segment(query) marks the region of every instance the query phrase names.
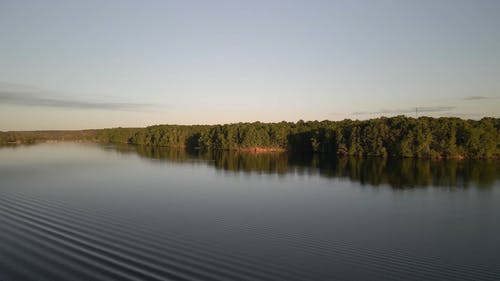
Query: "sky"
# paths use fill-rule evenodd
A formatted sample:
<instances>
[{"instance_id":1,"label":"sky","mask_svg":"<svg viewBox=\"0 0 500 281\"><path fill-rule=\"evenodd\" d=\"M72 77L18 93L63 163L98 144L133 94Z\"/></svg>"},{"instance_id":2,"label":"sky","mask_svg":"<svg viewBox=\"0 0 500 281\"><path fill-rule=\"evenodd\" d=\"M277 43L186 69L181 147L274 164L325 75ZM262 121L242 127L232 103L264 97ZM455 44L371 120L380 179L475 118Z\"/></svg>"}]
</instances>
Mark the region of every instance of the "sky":
<instances>
[{"instance_id":1,"label":"sky","mask_svg":"<svg viewBox=\"0 0 500 281\"><path fill-rule=\"evenodd\" d=\"M94 0L64 0L58 1L0 0L0 130L73 129L145 126L159 124L213 124L257 121L268 122L311 120L365 119L403 114L414 117L417 108L419 116L453 116L478 120L485 116L500 117L500 1L496 0L403 0L288 1L265 0L240 1Z\"/></svg>"}]
</instances>

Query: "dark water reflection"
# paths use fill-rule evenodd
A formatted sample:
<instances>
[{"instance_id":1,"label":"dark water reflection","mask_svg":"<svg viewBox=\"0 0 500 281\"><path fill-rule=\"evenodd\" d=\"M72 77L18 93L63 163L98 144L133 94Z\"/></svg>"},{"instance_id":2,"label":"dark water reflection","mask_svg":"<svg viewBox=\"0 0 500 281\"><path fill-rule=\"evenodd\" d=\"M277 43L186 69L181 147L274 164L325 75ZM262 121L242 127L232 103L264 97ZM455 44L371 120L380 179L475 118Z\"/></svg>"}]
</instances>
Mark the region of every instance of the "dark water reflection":
<instances>
[{"instance_id":1,"label":"dark water reflection","mask_svg":"<svg viewBox=\"0 0 500 281\"><path fill-rule=\"evenodd\" d=\"M64 143L32 145L34 146L0 147L0 281L172 280L179 281L244 281L437 280L500 280L500 257L498 251L500 240L500 177L498 161L445 161L339 158L310 154L248 154L221 152L211 154L164 148Z\"/></svg>"},{"instance_id":2,"label":"dark water reflection","mask_svg":"<svg viewBox=\"0 0 500 281\"><path fill-rule=\"evenodd\" d=\"M284 153L265 153L257 154L222 151L205 153L176 149L140 146L121 145L119 146L105 147L121 153L136 153L142 157L155 160L178 162L204 161L215 168L227 171L253 173L266 173L282 175L290 173L297 173L314 175L318 174L324 177L346 179L364 185L378 186L388 185L396 189L433 187L466 188L472 186L480 188L491 188L500 178L500 160L451 160L405 159L364 158L348 157L340 158L335 155L330 155L307 153L300 154Z\"/></svg>"}]
</instances>

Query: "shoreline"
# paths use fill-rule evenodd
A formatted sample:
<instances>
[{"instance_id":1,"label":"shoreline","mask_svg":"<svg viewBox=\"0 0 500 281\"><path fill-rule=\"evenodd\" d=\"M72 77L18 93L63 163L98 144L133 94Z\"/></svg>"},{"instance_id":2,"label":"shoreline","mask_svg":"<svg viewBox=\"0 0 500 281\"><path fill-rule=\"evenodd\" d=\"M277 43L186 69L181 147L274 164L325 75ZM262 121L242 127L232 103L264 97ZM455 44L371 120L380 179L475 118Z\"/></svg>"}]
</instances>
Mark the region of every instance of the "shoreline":
<instances>
[{"instance_id":1,"label":"shoreline","mask_svg":"<svg viewBox=\"0 0 500 281\"><path fill-rule=\"evenodd\" d=\"M183 150L191 150L202 151L199 147L191 148L185 146L167 146L147 145L119 142L107 142L95 140L47 139L49 140L38 140L31 142L25 142L19 141L0 144L0 148L5 147L9 147L40 144L47 143L88 143L103 144L122 145L141 146L155 148L163 148ZM454 160L458 161L475 160L500 160L500 157L496 156L486 158L482 157L467 157L462 155L429 157L411 157L389 156L364 156L345 154L335 154L323 152L306 151L304 152L322 155L335 155L339 158L344 158L357 157L361 158L402 159L428 160L435 161L439 161ZM215 149L211 151L228 151L247 154L261 154L284 153L289 153L294 151L289 149L279 148L253 147L244 148L225 149Z\"/></svg>"},{"instance_id":2,"label":"shoreline","mask_svg":"<svg viewBox=\"0 0 500 281\"><path fill-rule=\"evenodd\" d=\"M500 118L486 117L479 120L468 120L457 118L438 118L426 117L414 118L402 116L384 117L363 120L321 121L265 123L259 122L234 123L218 125L158 125L141 128L117 128L67 131L18 131L0 132L0 144L14 145L47 142L72 141L76 142L125 143L155 147L183 148L190 150L210 151L225 150L256 154L284 152L297 153L301 151L335 155L333 154L361 157L440 159L500 159L500 145L498 140L500 133Z\"/></svg>"}]
</instances>

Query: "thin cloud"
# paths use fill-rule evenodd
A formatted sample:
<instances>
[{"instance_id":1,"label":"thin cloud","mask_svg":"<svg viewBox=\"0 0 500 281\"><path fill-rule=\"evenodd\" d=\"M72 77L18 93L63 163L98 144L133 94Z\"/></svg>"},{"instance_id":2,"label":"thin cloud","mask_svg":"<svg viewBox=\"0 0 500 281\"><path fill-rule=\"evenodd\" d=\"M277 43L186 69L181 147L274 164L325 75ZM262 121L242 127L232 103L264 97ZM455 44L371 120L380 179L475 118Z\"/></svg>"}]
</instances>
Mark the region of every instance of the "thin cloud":
<instances>
[{"instance_id":1,"label":"thin cloud","mask_svg":"<svg viewBox=\"0 0 500 281\"><path fill-rule=\"evenodd\" d=\"M404 114L415 113L417 110L419 113L424 112L428 113L443 112L447 112L452 110L456 108L455 106L436 106L434 107L420 107L401 109L383 109L376 111L371 112L367 111L361 111L350 113L353 115L371 115L392 114Z\"/></svg>"},{"instance_id":2,"label":"thin cloud","mask_svg":"<svg viewBox=\"0 0 500 281\"><path fill-rule=\"evenodd\" d=\"M125 110L144 109L151 106L150 104L127 103L109 102L93 102L73 100L59 99L48 98L44 98L29 96L22 96L18 94L7 93L5 92L0 92L0 103L5 104L31 106L54 107L64 108L85 109L95 109L118 110Z\"/></svg>"},{"instance_id":3,"label":"thin cloud","mask_svg":"<svg viewBox=\"0 0 500 281\"><path fill-rule=\"evenodd\" d=\"M452 116L455 117L463 118L468 119L473 119L477 120L480 119L485 116L484 114L476 113L453 113Z\"/></svg>"},{"instance_id":4,"label":"thin cloud","mask_svg":"<svg viewBox=\"0 0 500 281\"><path fill-rule=\"evenodd\" d=\"M0 104L5 104L26 106L47 107L67 108L72 109L96 109L109 110L132 111L140 111L153 108L155 106L151 104L115 102L74 100L62 98L52 98L40 97L50 95L51 91L45 91L32 87L24 85L2 82L0 82Z\"/></svg>"},{"instance_id":5,"label":"thin cloud","mask_svg":"<svg viewBox=\"0 0 500 281\"><path fill-rule=\"evenodd\" d=\"M351 115L365 115L370 114L370 112L364 111L359 111L351 113Z\"/></svg>"},{"instance_id":6,"label":"thin cloud","mask_svg":"<svg viewBox=\"0 0 500 281\"><path fill-rule=\"evenodd\" d=\"M22 91L39 91L42 89L27 85L23 84L0 81L0 89L3 90Z\"/></svg>"},{"instance_id":7,"label":"thin cloud","mask_svg":"<svg viewBox=\"0 0 500 281\"><path fill-rule=\"evenodd\" d=\"M438 106L434 107L417 107L419 113L420 112L445 112L453 110L457 107L454 106Z\"/></svg>"},{"instance_id":8,"label":"thin cloud","mask_svg":"<svg viewBox=\"0 0 500 281\"><path fill-rule=\"evenodd\" d=\"M486 96L467 96L469 97L465 97L461 100L468 101L483 100L498 99L498 98Z\"/></svg>"}]
</instances>

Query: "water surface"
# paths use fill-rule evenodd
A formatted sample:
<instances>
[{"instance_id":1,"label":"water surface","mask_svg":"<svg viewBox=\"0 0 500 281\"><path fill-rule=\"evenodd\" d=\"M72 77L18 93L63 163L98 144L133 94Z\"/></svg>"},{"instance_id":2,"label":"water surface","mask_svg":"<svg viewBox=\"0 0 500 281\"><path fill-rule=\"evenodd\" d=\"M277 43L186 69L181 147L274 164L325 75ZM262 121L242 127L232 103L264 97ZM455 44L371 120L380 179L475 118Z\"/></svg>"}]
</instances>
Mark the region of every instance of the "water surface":
<instances>
[{"instance_id":1,"label":"water surface","mask_svg":"<svg viewBox=\"0 0 500 281\"><path fill-rule=\"evenodd\" d=\"M500 280L500 274L500 167L498 161L427 161L421 160L347 159L307 154L293 155L282 153L253 155L233 153L200 154L177 150L146 147L60 143L0 148L0 280L364 280Z\"/></svg>"}]
</instances>

